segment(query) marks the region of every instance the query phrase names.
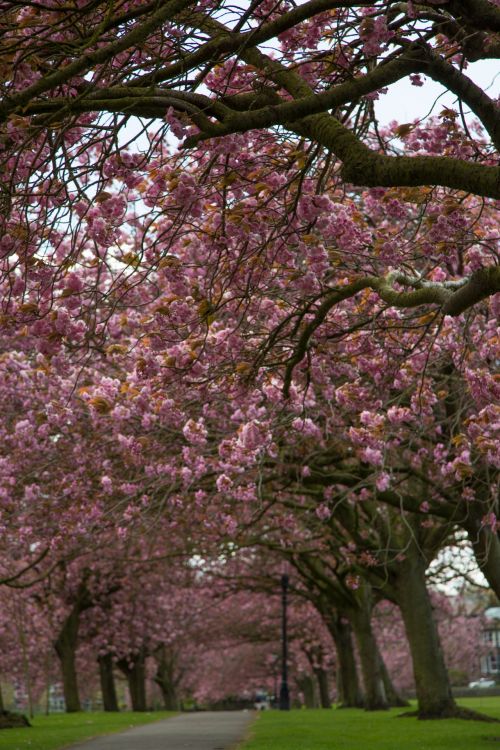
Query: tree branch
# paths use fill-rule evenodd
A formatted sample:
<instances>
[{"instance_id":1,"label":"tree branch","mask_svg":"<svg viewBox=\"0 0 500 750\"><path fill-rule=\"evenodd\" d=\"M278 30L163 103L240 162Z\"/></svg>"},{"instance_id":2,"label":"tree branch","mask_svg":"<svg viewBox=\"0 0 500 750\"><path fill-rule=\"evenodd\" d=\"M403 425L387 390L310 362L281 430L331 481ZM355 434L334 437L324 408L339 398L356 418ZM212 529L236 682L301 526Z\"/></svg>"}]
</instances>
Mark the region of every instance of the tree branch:
<instances>
[{"instance_id":1,"label":"tree branch","mask_svg":"<svg viewBox=\"0 0 500 750\"><path fill-rule=\"evenodd\" d=\"M73 77L81 73L91 70L93 66L104 63L119 53L133 46L137 46L150 34L168 20L174 17L191 4L192 0L169 0L148 19L128 33L120 37L113 42L98 48L91 52L85 52L77 59L56 71L43 77L25 89L5 98L0 104L0 122L5 121L9 114L25 106L38 96L67 82Z\"/></svg>"},{"instance_id":2,"label":"tree branch","mask_svg":"<svg viewBox=\"0 0 500 750\"><path fill-rule=\"evenodd\" d=\"M303 329L298 339L294 353L288 361L284 375L283 390L285 397L289 395L294 369L302 360L306 354L312 336L325 320L330 310L340 302L354 296L361 291L367 288L374 290L385 303L398 308L411 308L429 304L439 304L444 315L457 316L478 302L500 291L500 265L480 269L472 274L470 278L441 284L407 276L393 270L383 277L368 276L357 280L343 287L337 288L328 293L311 320ZM400 291L394 288L395 283L412 287L412 291Z\"/></svg>"},{"instance_id":3,"label":"tree branch","mask_svg":"<svg viewBox=\"0 0 500 750\"><path fill-rule=\"evenodd\" d=\"M357 136L327 112L321 112L288 123L289 129L314 140L327 148L343 161L342 175L346 181L356 185L389 187L398 186L440 185L491 198L500 198L500 168L466 161L450 157L430 156L398 157L386 156L375 152L359 140ZM311 103L318 96L297 72L289 69L255 48L242 50L241 57L244 61L258 68L279 86L285 88L295 100L311 97ZM218 34L226 28L213 19L196 14L195 18L200 27L212 34ZM277 110L272 107L268 107L271 114ZM380 66L376 71L383 71L384 66ZM292 108L297 105L296 101L290 104ZM192 141L188 140L188 145L192 145Z\"/></svg>"}]
</instances>

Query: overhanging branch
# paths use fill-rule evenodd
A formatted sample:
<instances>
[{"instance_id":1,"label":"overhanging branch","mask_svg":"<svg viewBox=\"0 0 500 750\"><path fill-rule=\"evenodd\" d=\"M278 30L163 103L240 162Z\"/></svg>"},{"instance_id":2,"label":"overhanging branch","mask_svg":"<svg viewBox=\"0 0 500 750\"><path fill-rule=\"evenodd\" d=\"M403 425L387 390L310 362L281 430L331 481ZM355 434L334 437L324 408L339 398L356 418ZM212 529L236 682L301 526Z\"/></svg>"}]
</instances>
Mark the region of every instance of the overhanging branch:
<instances>
[{"instance_id":1,"label":"overhanging branch","mask_svg":"<svg viewBox=\"0 0 500 750\"><path fill-rule=\"evenodd\" d=\"M311 320L303 329L299 337L293 354L287 363L284 377L283 390L285 397L289 395L294 369L303 359L307 352L311 338L326 319L329 312L340 302L355 296L361 291L369 288L376 292L382 300L391 306L399 308L413 308L425 305L438 305L444 315L457 316L478 302L500 291L500 265L479 269L468 278L453 282L438 283L412 277L393 271L383 277L369 276L358 279L343 287L337 288L328 293ZM411 287L411 291L401 291L394 288L394 284Z\"/></svg>"}]
</instances>

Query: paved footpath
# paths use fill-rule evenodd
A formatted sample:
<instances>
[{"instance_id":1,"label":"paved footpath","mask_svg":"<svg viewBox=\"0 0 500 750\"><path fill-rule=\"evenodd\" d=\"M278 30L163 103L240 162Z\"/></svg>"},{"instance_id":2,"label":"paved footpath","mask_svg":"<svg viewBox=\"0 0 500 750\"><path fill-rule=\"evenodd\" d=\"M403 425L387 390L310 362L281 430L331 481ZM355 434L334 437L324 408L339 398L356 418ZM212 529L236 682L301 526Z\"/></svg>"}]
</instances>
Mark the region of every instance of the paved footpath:
<instances>
[{"instance_id":1,"label":"paved footpath","mask_svg":"<svg viewBox=\"0 0 500 750\"><path fill-rule=\"evenodd\" d=\"M251 711L218 711L216 712L206 712L186 713L173 718L156 722L132 729L128 731L99 738L73 746L75 750L233 750L240 740L244 738L246 732L254 717Z\"/></svg>"}]
</instances>

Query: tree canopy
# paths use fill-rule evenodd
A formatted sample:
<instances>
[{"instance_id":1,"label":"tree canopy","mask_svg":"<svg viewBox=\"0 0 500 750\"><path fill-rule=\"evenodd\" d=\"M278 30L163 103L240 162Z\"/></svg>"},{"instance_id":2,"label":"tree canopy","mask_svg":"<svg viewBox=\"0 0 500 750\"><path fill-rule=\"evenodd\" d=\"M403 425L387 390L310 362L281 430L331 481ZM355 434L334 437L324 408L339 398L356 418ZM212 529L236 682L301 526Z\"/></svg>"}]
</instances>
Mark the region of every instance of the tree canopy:
<instances>
[{"instance_id":1,"label":"tree canopy","mask_svg":"<svg viewBox=\"0 0 500 750\"><path fill-rule=\"evenodd\" d=\"M499 423L499 103L467 76L469 64L499 55L500 6L487 0L370 3L337 1L224 3L220 2L0 1L0 399L0 525L6 542L0 557L0 580L27 611L56 611L51 639L61 663L68 706L77 711L76 650L83 637L99 647L101 678L109 680L113 664L123 672L138 705L144 706L145 663L155 657L167 700L178 658L155 610L178 631L185 598L204 604L234 575L261 592L271 585L256 569L270 559L294 571L295 589L321 642L329 635L335 640L346 705L361 702L351 635L354 631L363 672L366 707L377 709L397 701L372 629L371 618L380 598L399 608L410 645L421 716L457 716L426 584L426 570L443 547L466 537L490 586L500 598ZM455 102L409 123L378 121L376 100L403 78L415 94L432 79L453 94ZM296 663L324 664L311 651ZM192 632L197 639L201 620L197 606ZM84 619L93 611L96 633Z\"/></svg>"}]
</instances>

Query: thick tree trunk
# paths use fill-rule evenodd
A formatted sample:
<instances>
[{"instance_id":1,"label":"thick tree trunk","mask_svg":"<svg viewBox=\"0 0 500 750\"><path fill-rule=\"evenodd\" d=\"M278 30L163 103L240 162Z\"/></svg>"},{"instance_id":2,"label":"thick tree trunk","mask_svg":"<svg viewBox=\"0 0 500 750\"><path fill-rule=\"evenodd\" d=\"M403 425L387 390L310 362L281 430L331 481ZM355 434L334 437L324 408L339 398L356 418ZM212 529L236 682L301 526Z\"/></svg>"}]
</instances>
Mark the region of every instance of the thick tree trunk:
<instances>
[{"instance_id":1,"label":"thick tree trunk","mask_svg":"<svg viewBox=\"0 0 500 750\"><path fill-rule=\"evenodd\" d=\"M145 653L142 651L132 655L129 659L125 658L118 660L117 665L126 677L133 711L143 712L147 710L145 679L146 675L145 668Z\"/></svg>"},{"instance_id":2,"label":"thick tree trunk","mask_svg":"<svg viewBox=\"0 0 500 750\"><path fill-rule=\"evenodd\" d=\"M111 712L115 712L119 711L118 702L117 698L113 670L113 660L112 655L109 653L98 657L100 679L103 707L104 711Z\"/></svg>"},{"instance_id":3,"label":"thick tree trunk","mask_svg":"<svg viewBox=\"0 0 500 750\"><path fill-rule=\"evenodd\" d=\"M406 552L406 559L399 564L395 585L398 603L400 607L411 652L418 704L418 718L445 718L456 714L457 708L453 698L429 595L426 586L425 573L426 565L419 552L413 545Z\"/></svg>"},{"instance_id":4,"label":"thick tree trunk","mask_svg":"<svg viewBox=\"0 0 500 750\"><path fill-rule=\"evenodd\" d=\"M154 679L160 688L162 694L165 710L179 711L180 703L177 691L177 681L175 671L175 656L169 652L163 646L155 653L157 660L157 669Z\"/></svg>"},{"instance_id":5,"label":"thick tree trunk","mask_svg":"<svg viewBox=\"0 0 500 750\"><path fill-rule=\"evenodd\" d=\"M352 630L349 622L338 613L333 611L329 613L322 612L325 622L335 644L337 657L337 704L342 708L360 708L364 706L364 700L359 681L352 636Z\"/></svg>"},{"instance_id":6,"label":"thick tree trunk","mask_svg":"<svg viewBox=\"0 0 500 750\"><path fill-rule=\"evenodd\" d=\"M76 671L76 654L81 613L92 606L92 601L89 593L84 583L81 583L72 609L65 621L54 644L55 649L60 661L63 685L63 690L67 712L77 712L81 710Z\"/></svg>"},{"instance_id":7,"label":"thick tree trunk","mask_svg":"<svg viewBox=\"0 0 500 750\"><path fill-rule=\"evenodd\" d=\"M317 682L319 694L319 700L321 708L325 708L330 709L332 705L329 689L328 676L327 671L322 668L318 667L313 669Z\"/></svg>"},{"instance_id":8,"label":"thick tree trunk","mask_svg":"<svg viewBox=\"0 0 500 750\"><path fill-rule=\"evenodd\" d=\"M56 641L55 648L60 661L63 685L63 690L66 707L66 712L79 712L81 709L78 687L76 669L76 634L73 628L77 627L67 620L64 627Z\"/></svg>"},{"instance_id":9,"label":"thick tree trunk","mask_svg":"<svg viewBox=\"0 0 500 750\"><path fill-rule=\"evenodd\" d=\"M382 669L382 662L371 624L371 614L372 610L371 591L367 586L358 592L358 607L353 607L349 612L349 617L356 639L363 677L365 697L365 709L370 711L379 710L387 710L389 706L385 690Z\"/></svg>"},{"instance_id":10,"label":"thick tree trunk","mask_svg":"<svg viewBox=\"0 0 500 750\"><path fill-rule=\"evenodd\" d=\"M79 712L81 707L78 688L76 668L76 654L78 635L80 611L75 606L65 621L55 643L55 649L60 662L62 677L64 698L67 712Z\"/></svg>"}]
</instances>

